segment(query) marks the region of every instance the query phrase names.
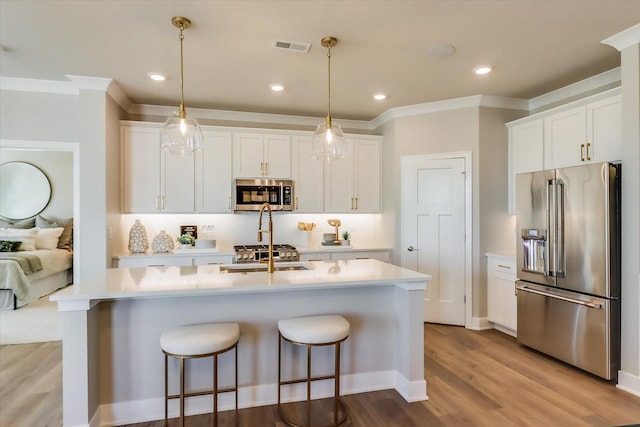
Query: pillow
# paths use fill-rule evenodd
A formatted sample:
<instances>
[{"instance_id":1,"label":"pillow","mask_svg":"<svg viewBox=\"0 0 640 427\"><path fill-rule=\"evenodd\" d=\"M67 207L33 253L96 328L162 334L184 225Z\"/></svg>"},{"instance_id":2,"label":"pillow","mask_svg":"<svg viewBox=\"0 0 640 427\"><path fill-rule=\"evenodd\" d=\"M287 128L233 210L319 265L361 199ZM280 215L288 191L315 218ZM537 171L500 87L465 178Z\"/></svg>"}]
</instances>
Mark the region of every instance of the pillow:
<instances>
[{"instance_id":1,"label":"pillow","mask_svg":"<svg viewBox=\"0 0 640 427\"><path fill-rule=\"evenodd\" d=\"M58 248L59 236L63 233L64 227L57 227L55 228L51 228L39 229L35 239L35 249L48 249L50 250Z\"/></svg>"},{"instance_id":2,"label":"pillow","mask_svg":"<svg viewBox=\"0 0 640 427\"><path fill-rule=\"evenodd\" d=\"M63 249L72 249L73 218L66 219L60 220L51 218L51 219L38 215L35 219L35 226L41 228L52 228L63 227L64 229L62 233L59 238L57 247Z\"/></svg>"},{"instance_id":3,"label":"pillow","mask_svg":"<svg viewBox=\"0 0 640 427\"><path fill-rule=\"evenodd\" d=\"M21 245L18 247L18 251L24 251L35 250L35 242L37 234L38 234L39 228L33 228L28 230L24 229L19 229L5 228L0 230L0 240L11 241L20 241Z\"/></svg>"},{"instance_id":4,"label":"pillow","mask_svg":"<svg viewBox=\"0 0 640 427\"><path fill-rule=\"evenodd\" d=\"M4 228L25 229L32 229L35 225L35 218L29 218L31 219L22 220L17 222L9 221L11 220L0 219L0 228Z\"/></svg>"},{"instance_id":5,"label":"pillow","mask_svg":"<svg viewBox=\"0 0 640 427\"><path fill-rule=\"evenodd\" d=\"M0 240L0 252L16 252L21 244L23 242L17 241L12 241Z\"/></svg>"}]
</instances>

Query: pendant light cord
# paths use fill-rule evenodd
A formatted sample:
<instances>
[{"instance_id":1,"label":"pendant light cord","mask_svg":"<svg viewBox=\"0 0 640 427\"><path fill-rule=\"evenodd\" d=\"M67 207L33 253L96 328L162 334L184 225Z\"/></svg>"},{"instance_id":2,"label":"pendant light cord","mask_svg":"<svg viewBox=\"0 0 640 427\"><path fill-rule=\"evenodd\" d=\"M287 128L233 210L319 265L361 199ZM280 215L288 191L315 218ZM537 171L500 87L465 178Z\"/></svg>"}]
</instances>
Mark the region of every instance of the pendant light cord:
<instances>
[{"instance_id":1,"label":"pendant light cord","mask_svg":"<svg viewBox=\"0 0 640 427\"><path fill-rule=\"evenodd\" d=\"M181 24L179 27L180 32L179 36L180 42L180 75L181 97L181 101L179 111L179 115L182 119L186 118L186 113L184 103L184 77L183 54L183 42L184 38L183 33L184 25Z\"/></svg>"},{"instance_id":2,"label":"pendant light cord","mask_svg":"<svg viewBox=\"0 0 640 427\"><path fill-rule=\"evenodd\" d=\"M329 45L327 54L328 60L328 107L327 124L327 128L331 128L331 45Z\"/></svg>"}]
</instances>

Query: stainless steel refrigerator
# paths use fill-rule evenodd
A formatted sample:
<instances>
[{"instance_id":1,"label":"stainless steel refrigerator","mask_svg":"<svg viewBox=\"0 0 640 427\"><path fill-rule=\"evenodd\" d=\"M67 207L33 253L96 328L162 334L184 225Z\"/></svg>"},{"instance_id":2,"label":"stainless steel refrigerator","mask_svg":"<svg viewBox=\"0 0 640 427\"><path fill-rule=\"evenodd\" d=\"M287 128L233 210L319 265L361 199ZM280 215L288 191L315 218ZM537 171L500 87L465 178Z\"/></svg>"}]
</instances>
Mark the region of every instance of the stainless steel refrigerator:
<instances>
[{"instance_id":1,"label":"stainless steel refrigerator","mask_svg":"<svg viewBox=\"0 0 640 427\"><path fill-rule=\"evenodd\" d=\"M609 380L616 380L620 362L620 220L621 203L620 180L621 164L599 163L567 168L520 174L516 178L516 225L519 236L517 247L518 279L517 284L517 338L518 342Z\"/></svg>"}]
</instances>

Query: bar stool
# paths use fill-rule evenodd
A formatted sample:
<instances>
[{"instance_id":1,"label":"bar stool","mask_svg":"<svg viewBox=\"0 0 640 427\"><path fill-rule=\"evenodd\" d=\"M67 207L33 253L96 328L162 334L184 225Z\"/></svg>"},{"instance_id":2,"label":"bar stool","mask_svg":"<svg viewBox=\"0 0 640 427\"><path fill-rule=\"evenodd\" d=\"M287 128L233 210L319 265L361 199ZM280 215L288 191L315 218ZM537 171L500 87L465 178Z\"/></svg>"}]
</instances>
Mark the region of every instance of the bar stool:
<instances>
[{"instance_id":1,"label":"bar stool","mask_svg":"<svg viewBox=\"0 0 640 427\"><path fill-rule=\"evenodd\" d=\"M333 426L337 426L343 423L347 417L346 409L340 398L340 344L347 339L350 331L350 324L345 318L339 315L321 315L286 319L278 321L279 338L278 361L278 411L283 421L289 425L299 427L285 414L281 404L281 386L307 382L307 427L311 426L311 381L334 379L334 406ZM306 378L282 381L282 345L285 341L295 345L307 347L307 374ZM334 375L311 377L311 351L312 347L326 346L335 345L335 355L334 360L335 364Z\"/></svg>"},{"instance_id":2,"label":"bar stool","mask_svg":"<svg viewBox=\"0 0 640 427\"><path fill-rule=\"evenodd\" d=\"M217 425L218 403L218 393L235 392L235 406L236 418L238 414L238 396L237 392L238 376L238 365L237 346L239 338L239 325L235 323L212 323L208 324L200 324L177 327L164 331L160 338L160 344L165 357L165 426L168 421L168 400L180 398L180 424L184 427L184 404L185 398L195 396L212 394L213 398L213 407L214 425ZM185 359L203 358L204 357L213 357L213 390L185 393ZM235 348L235 386L230 388L218 389L218 356ZM180 394L168 395L168 357L178 358L180 362Z\"/></svg>"}]
</instances>

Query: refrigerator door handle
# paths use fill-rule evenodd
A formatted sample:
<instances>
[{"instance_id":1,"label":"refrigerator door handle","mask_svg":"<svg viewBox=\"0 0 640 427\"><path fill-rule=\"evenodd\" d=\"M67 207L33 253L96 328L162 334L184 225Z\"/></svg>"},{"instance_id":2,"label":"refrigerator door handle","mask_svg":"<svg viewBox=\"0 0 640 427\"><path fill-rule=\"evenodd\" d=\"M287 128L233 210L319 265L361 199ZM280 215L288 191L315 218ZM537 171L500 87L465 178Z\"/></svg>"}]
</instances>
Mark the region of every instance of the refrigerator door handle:
<instances>
[{"instance_id":1,"label":"refrigerator door handle","mask_svg":"<svg viewBox=\"0 0 640 427\"><path fill-rule=\"evenodd\" d=\"M556 198L556 238L555 242L556 248L555 254L556 258L555 265L555 277L559 277L561 278L565 277L565 237L564 218L565 186L562 179L556 179L556 190L555 194Z\"/></svg>"},{"instance_id":2,"label":"refrigerator door handle","mask_svg":"<svg viewBox=\"0 0 640 427\"><path fill-rule=\"evenodd\" d=\"M579 299L572 298L560 295L553 293L546 292L531 288L526 285L516 285L516 291L520 290L521 291L528 292L551 298L561 300L567 302L576 304L596 309L602 309L605 307L601 303L594 301L583 301Z\"/></svg>"},{"instance_id":3,"label":"refrigerator door handle","mask_svg":"<svg viewBox=\"0 0 640 427\"><path fill-rule=\"evenodd\" d=\"M552 269L554 267L555 261L552 266L552 257L554 257L555 249L555 239L554 224L552 224L552 202L554 198L553 190L554 180L548 180L546 187L546 217L547 239L547 243L546 252L544 258L544 273L545 277L553 276Z\"/></svg>"}]
</instances>

